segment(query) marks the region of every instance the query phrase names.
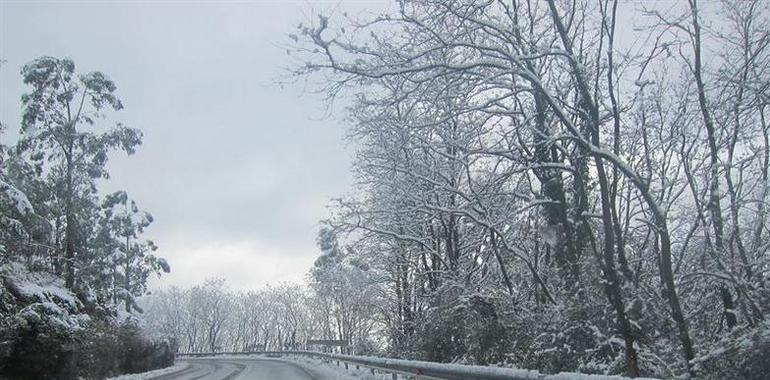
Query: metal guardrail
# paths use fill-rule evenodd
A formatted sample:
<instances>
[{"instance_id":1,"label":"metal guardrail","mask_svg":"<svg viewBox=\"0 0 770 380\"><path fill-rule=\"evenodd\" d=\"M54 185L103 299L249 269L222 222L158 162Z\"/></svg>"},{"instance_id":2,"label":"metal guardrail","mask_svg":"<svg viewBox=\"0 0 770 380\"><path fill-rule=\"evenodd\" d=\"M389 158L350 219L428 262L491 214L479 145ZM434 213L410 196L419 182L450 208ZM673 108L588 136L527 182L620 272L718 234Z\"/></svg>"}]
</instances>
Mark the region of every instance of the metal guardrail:
<instances>
[{"instance_id":1,"label":"metal guardrail","mask_svg":"<svg viewBox=\"0 0 770 380\"><path fill-rule=\"evenodd\" d=\"M467 380L626 380L630 378L619 376L591 375L572 373L561 373L553 375L542 374L533 370L529 370L471 365L452 364L384 358L335 354L307 351L256 351L252 352L185 353L177 355L195 357L230 355L249 355L256 354L270 356L295 355L322 358L344 363L347 370L349 364L369 368L373 374L377 371L392 374L394 380L397 379L397 373L418 379ZM634 380L657 380L648 378L637 378Z\"/></svg>"}]
</instances>

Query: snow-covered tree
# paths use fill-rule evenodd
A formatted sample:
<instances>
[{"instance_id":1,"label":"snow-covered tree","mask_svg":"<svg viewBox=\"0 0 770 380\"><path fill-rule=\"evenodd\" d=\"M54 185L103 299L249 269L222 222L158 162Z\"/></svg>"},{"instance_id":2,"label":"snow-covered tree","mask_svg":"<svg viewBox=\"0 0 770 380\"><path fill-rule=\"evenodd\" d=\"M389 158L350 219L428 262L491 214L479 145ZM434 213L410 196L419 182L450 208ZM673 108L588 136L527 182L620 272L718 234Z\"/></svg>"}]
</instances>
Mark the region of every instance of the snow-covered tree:
<instances>
[{"instance_id":1,"label":"snow-covered tree","mask_svg":"<svg viewBox=\"0 0 770 380\"><path fill-rule=\"evenodd\" d=\"M23 154L39 168L38 172L48 177L55 192L58 214L57 226L63 227L63 238L58 253L63 263L63 270L68 288L74 288L76 279L77 254L82 248L83 237L79 235L83 216L79 212L89 196L95 192L95 179L109 177L105 167L110 152L117 149L132 154L141 141L141 131L118 124L108 131L99 125L107 110L119 110L124 107L115 94L116 85L101 72L91 72L77 76L73 60L50 57L41 57L22 67L23 82L30 87L30 92L22 95L23 112L21 126L22 137L17 145L17 154Z\"/></svg>"},{"instance_id":2,"label":"snow-covered tree","mask_svg":"<svg viewBox=\"0 0 770 380\"><path fill-rule=\"evenodd\" d=\"M761 2L684 2L665 7L646 3L640 10L620 1L460 2L417 0L400 2L390 13L355 19L345 14L318 18L294 34L297 75L319 75L330 99L348 95L352 139L357 146L355 193L337 202L329 223L347 233L345 243L363 247L350 253L388 275L376 286L393 301L383 305L382 316L392 326L390 344L400 356L483 362L480 347L510 347L508 357L518 365L556 371L565 369L658 376L694 375L716 339L727 334L760 334L768 309L765 281L768 259L766 212L770 149L765 110L770 59L767 40L768 13ZM450 343L456 349L443 357L433 348ZM633 17L640 24L636 31L622 25ZM450 329L432 328L438 318Z\"/></svg>"},{"instance_id":3,"label":"snow-covered tree","mask_svg":"<svg viewBox=\"0 0 770 380\"><path fill-rule=\"evenodd\" d=\"M129 198L126 192L119 191L112 194L107 195L102 205L102 213L99 236L102 247L105 251L103 255L105 267L100 270L109 273L111 277L110 281L113 297L124 302L125 309L128 313L137 308L135 297L143 295L147 289L147 282L150 275L170 272L170 267L166 260L153 254L157 247L152 240L140 240L142 232L153 222L152 215L139 209L135 200Z\"/></svg>"}]
</instances>

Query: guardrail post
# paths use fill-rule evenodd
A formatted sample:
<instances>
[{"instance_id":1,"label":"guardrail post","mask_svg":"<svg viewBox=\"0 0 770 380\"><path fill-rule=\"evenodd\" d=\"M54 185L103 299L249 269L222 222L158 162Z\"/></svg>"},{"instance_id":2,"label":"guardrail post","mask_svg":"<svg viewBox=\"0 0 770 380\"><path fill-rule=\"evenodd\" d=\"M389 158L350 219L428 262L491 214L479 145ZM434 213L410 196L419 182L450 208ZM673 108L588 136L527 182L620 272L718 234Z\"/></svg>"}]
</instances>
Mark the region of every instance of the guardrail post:
<instances>
[{"instance_id":1,"label":"guardrail post","mask_svg":"<svg viewBox=\"0 0 770 380\"><path fill-rule=\"evenodd\" d=\"M346 370L348 370L348 364L346 361L344 364Z\"/></svg>"},{"instance_id":2,"label":"guardrail post","mask_svg":"<svg viewBox=\"0 0 770 380\"><path fill-rule=\"evenodd\" d=\"M336 362L336 363L339 368L340 364L339 360L336 361Z\"/></svg>"},{"instance_id":3,"label":"guardrail post","mask_svg":"<svg viewBox=\"0 0 770 380\"><path fill-rule=\"evenodd\" d=\"M359 370L360 369L358 364L356 364L356 370Z\"/></svg>"}]
</instances>

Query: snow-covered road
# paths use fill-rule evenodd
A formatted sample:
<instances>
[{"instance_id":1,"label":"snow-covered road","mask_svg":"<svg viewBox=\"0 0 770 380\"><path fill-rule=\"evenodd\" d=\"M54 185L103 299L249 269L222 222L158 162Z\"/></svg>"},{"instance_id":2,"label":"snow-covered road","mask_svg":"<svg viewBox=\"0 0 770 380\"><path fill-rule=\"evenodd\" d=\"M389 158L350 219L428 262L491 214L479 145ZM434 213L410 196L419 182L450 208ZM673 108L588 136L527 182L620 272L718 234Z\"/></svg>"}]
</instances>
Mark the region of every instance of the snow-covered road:
<instances>
[{"instance_id":1,"label":"snow-covered road","mask_svg":"<svg viewBox=\"0 0 770 380\"><path fill-rule=\"evenodd\" d=\"M245 359L229 359L207 358L205 359L177 359L178 363L188 364L187 367L175 372L147 378L153 380L282 380L323 380L312 375L306 370L293 363L276 360L251 358Z\"/></svg>"}]
</instances>

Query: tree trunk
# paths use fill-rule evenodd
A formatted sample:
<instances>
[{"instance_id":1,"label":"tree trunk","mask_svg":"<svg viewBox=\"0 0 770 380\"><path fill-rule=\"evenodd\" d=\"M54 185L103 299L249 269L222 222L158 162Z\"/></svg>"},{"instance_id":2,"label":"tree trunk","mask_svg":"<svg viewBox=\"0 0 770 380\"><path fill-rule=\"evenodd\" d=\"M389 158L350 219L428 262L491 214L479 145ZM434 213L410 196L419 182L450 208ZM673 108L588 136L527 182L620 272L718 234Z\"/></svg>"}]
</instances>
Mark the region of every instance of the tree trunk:
<instances>
[{"instance_id":1,"label":"tree trunk","mask_svg":"<svg viewBox=\"0 0 770 380\"><path fill-rule=\"evenodd\" d=\"M130 266L131 256L129 243L130 243L128 234L126 237L126 253L124 272L124 289L126 293L124 296L125 298L125 308L126 312L131 313L130 286Z\"/></svg>"},{"instance_id":2,"label":"tree trunk","mask_svg":"<svg viewBox=\"0 0 770 380\"><path fill-rule=\"evenodd\" d=\"M70 149L66 156L66 181L67 191L65 199L66 226L65 235L65 284L67 288L73 290L75 282L75 236L77 231L76 226L76 219L74 207L74 187L73 168L74 164L72 160L72 144L70 144Z\"/></svg>"}]
</instances>

